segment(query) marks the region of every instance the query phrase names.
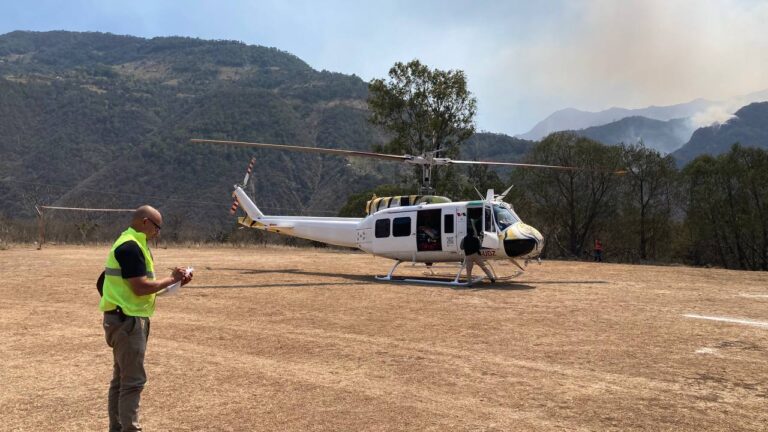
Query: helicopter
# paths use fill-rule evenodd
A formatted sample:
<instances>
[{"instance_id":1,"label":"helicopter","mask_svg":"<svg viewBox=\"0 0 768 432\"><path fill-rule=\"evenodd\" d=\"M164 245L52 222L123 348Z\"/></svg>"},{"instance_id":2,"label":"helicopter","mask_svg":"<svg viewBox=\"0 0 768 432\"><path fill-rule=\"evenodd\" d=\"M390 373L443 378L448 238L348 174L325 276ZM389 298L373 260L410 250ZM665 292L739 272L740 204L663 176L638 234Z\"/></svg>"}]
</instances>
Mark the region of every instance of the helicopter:
<instances>
[{"instance_id":1,"label":"helicopter","mask_svg":"<svg viewBox=\"0 0 768 432\"><path fill-rule=\"evenodd\" d=\"M516 275L525 271L524 264L539 258L544 246L544 238L537 229L524 223L511 205L503 200L512 187L497 196L491 188L482 199L455 202L446 197L435 195L431 183L432 167L450 165L478 165L503 166L565 170L581 170L574 167L506 162L457 160L435 156L439 150L416 156L252 142L205 139L191 139L193 143L242 146L309 153L329 154L345 157L361 157L398 162L420 166L422 171L422 182L419 194L387 197L374 197L366 203L366 216L362 218L340 217L277 216L264 214L244 190L250 179L255 159L251 160L242 183L234 185L232 215L240 206L247 215L237 219L242 226L343 247L355 248L374 255L395 260L394 264L386 276L376 276L376 280L412 282L465 286L484 280L484 275L461 281L461 275L465 267L464 253L460 243L469 232L479 238L481 243L480 255L487 260L505 260L511 262L521 270ZM396 268L404 262L423 263L431 270L434 263L460 263L458 271L452 280L400 278L393 277Z\"/></svg>"}]
</instances>

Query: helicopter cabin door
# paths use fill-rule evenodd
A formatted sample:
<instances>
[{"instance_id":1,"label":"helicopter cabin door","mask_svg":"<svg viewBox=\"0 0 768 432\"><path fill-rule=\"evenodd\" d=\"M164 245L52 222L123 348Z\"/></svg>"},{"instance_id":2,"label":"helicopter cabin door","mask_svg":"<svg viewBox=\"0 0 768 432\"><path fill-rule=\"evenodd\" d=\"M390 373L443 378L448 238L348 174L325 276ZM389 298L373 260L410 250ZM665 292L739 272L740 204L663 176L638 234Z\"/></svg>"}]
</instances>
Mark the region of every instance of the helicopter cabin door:
<instances>
[{"instance_id":1,"label":"helicopter cabin door","mask_svg":"<svg viewBox=\"0 0 768 432\"><path fill-rule=\"evenodd\" d=\"M416 234L415 225L417 216L415 212L390 212L384 214L378 215L374 221L374 238L372 244L372 249L373 253L379 255L395 259L408 260L414 256Z\"/></svg>"},{"instance_id":2,"label":"helicopter cabin door","mask_svg":"<svg viewBox=\"0 0 768 432\"><path fill-rule=\"evenodd\" d=\"M454 228L456 232L455 234L456 238L456 251L463 255L463 251L461 248L461 243L467 234L468 225L467 222L467 211L466 207L458 207L453 209L455 216L455 224Z\"/></svg>"},{"instance_id":3,"label":"helicopter cabin door","mask_svg":"<svg viewBox=\"0 0 768 432\"><path fill-rule=\"evenodd\" d=\"M482 247L496 250L499 246L499 239L495 222L494 221L494 213L491 207L487 205L483 205L483 230Z\"/></svg>"},{"instance_id":4,"label":"helicopter cabin door","mask_svg":"<svg viewBox=\"0 0 768 432\"><path fill-rule=\"evenodd\" d=\"M443 251L454 253L458 253L459 240L464 237L458 237L457 228L459 226L457 222L458 212L455 208L442 208L442 221L443 225L442 234Z\"/></svg>"}]
</instances>

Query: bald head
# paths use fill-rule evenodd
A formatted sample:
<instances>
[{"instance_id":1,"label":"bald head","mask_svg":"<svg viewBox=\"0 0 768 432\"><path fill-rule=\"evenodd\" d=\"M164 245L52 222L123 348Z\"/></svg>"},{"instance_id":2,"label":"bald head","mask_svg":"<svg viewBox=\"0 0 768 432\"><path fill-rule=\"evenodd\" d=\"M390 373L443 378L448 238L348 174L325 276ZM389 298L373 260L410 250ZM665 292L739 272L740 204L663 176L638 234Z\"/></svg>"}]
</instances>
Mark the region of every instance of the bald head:
<instances>
[{"instance_id":1,"label":"bald head","mask_svg":"<svg viewBox=\"0 0 768 432\"><path fill-rule=\"evenodd\" d=\"M148 205L143 205L135 210L133 214L131 225L132 228L137 231L142 232L147 235L147 238L153 238L159 235L161 226L163 222L161 213L153 207Z\"/></svg>"},{"instance_id":2,"label":"bald head","mask_svg":"<svg viewBox=\"0 0 768 432\"><path fill-rule=\"evenodd\" d=\"M143 205L135 210L133 214L132 222L141 221L145 218L151 218L156 221L158 221L162 219L160 212L153 207L148 205Z\"/></svg>"}]
</instances>

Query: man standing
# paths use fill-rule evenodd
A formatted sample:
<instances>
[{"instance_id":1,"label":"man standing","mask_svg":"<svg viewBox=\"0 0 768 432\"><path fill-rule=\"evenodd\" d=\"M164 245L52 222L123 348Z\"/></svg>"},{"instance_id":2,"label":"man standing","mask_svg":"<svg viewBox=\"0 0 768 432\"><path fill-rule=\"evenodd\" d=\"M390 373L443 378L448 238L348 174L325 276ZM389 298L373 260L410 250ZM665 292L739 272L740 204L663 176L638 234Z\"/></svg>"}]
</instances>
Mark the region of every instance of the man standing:
<instances>
[{"instance_id":1,"label":"man standing","mask_svg":"<svg viewBox=\"0 0 768 432\"><path fill-rule=\"evenodd\" d=\"M138 417L140 395L146 382L144 358L150 327L150 318L154 313L156 293L180 281L183 286L193 278L179 267L173 270L170 277L155 280L155 266L147 242L160 234L162 219L160 212L146 204L135 211L129 228L123 232L113 245L107 257L102 297L99 307L104 314L103 326L107 343L113 350L113 377L110 384L108 396L109 432L142 431Z\"/></svg>"},{"instance_id":2,"label":"man standing","mask_svg":"<svg viewBox=\"0 0 768 432\"><path fill-rule=\"evenodd\" d=\"M493 284L496 280L491 270L486 265L483 258L479 253L481 246L480 240L476 237L472 231L470 230L466 237L462 241L460 246L465 252L465 261L467 277L467 282L470 287L472 284L472 271L475 263L486 273L486 274Z\"/></svg>"}]
</instances>

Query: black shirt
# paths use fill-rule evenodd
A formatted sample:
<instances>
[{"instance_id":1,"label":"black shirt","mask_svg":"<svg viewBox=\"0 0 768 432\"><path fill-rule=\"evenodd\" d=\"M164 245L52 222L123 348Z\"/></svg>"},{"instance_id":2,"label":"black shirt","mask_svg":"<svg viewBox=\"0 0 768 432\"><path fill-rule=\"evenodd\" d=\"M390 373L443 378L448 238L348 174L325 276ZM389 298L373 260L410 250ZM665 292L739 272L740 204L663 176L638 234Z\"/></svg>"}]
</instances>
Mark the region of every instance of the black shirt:
<instances>
[{"instance_id":1,"label":"black shirt","mask_svg":"<svg viewBox=\"0 0 768 432\"><path fill-rule=\"evenodd\" d=\"M116 248L114 252L115 257L120 265L122 278L125 279L143 276L146 276L147 272L146 263L144 255L138 244L134 241L127 241Z\"/></svg>"},{"instance_id":2,"label":"black shirt","mask_svg":"<svg viewBox=\"0 0 768 432\"><path fill-rule=\"evenodd\" d=\"M465 255L471 255L479 252L481 247L480 242L478 238L474 236L466 236L462 242L462 246L465 252Z\"/></svg>"}]
</instances>

